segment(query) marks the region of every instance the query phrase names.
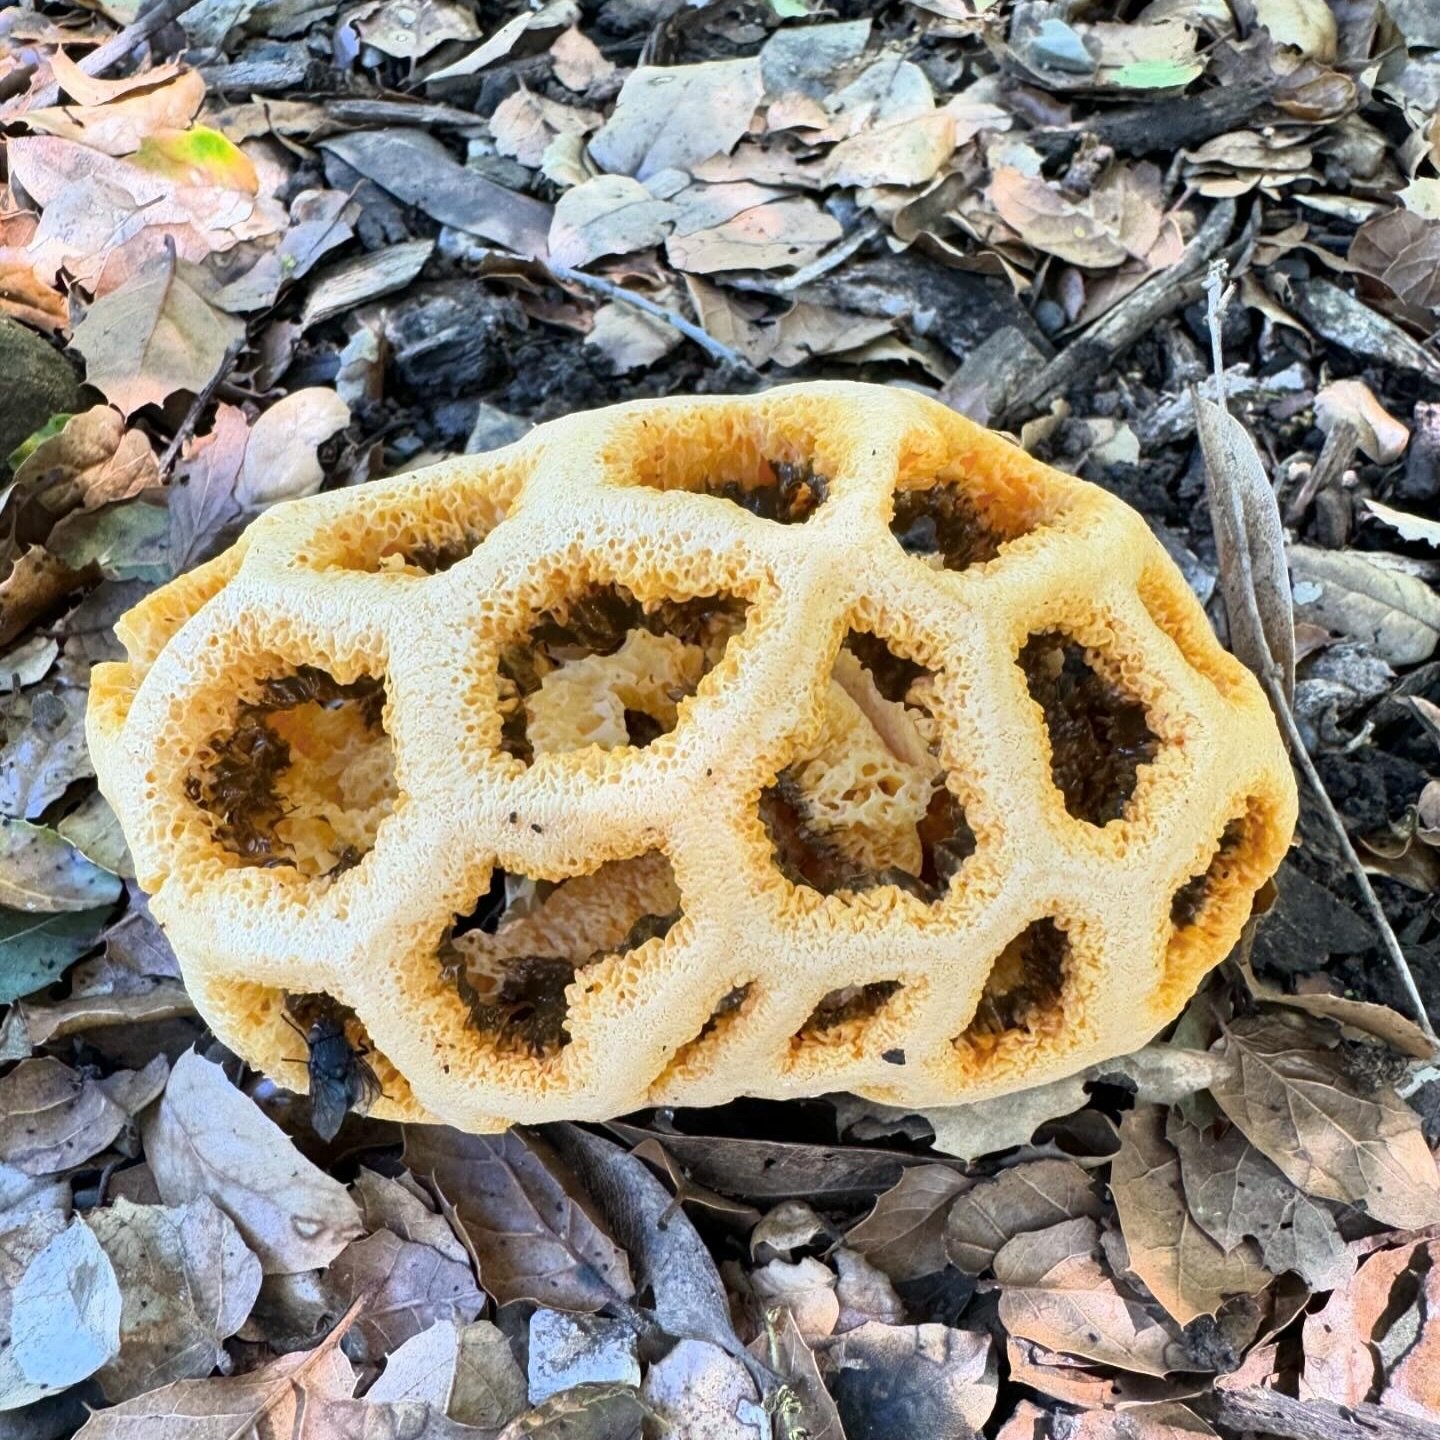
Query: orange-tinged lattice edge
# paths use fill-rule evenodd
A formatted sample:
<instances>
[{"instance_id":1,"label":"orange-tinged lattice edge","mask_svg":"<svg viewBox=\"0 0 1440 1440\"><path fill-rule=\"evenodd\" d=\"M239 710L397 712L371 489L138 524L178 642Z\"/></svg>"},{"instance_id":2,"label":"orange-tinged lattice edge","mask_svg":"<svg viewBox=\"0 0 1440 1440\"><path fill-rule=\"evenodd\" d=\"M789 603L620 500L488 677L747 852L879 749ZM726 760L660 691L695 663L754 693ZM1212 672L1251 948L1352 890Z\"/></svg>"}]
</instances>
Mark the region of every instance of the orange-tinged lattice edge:
<instances>
[{"instance_id":1,"label":"orange-tinged lattice edge","mask_svg":"<svg viewBox=\"0 0 1440 1440\"><path fill-rule=\"evenodd\" d=\"M507 450L271 509L231 551L147 597L117 627L131 659L96 667L87 731L98 774L202 1014L236 1052L296 1089L306 1084L281 1007L287 992L326 992L357 1012L385 1093L374 1113L488 1131L513 1121L607 1117L648 1103L711 1104L742 1094L798 1096L845 1089L904 1106L956 1103L1037 1084L1134 1048L1165 1024L1237 938L1255 891L1281 862L1297 806L1285 750L1258 685L1215 641L1202 610L1139 515L914 393L879 387L814 383L749 397L637 402L544 425ZM975 851L936 904L891 885L827 896L782 875L760 812L761 792L819 742L835 654L849 631L879 636L895 654L933 671L933 744L975 837ZM249 863L224 848L192 792L197 757L259 682L314 665L343 685L367 676L384 681L385 768L394 790L362 861L330 875ZM621 584L643 603L723 593L747 604L744 624L653 744L537 753L530 764L502 749L500 650L588 584ZM552 1055L504 1049L478 1031L436 957L452 922L488 891L493 866L543 882L603 873L609 899L580 920L612 945L629 895L653 886L661 862L680 913L669 932L622 954L598 954L566 990L568 1044ZM1073 638L1096 670L1142 704L1157 746L1120 818L1100 827L1071 815L1050 774L1047 726L1015 659L1028 637L1048 630ZM942 484L963 492L986 523L1010 537L996 557L957 572L906 553L889 529L895 494ZM967 1033L992 968L1027 926L1050 920L1069 943L1059 998L1001 1033ZM779 524L698 489L720 473L754 477L779 463L809 465L829 480L823 504L802 524ZM897 981L900 988L872 1011L810 1035L804 1027L823 995ZM1178 890L1211 867L1199 912L1178 925L1170 912ZM469 942L467 964L521 952L506 931ZM558 910L531 921L541 947L569 924ZM422 546L437 574L406 562Z\"/></svg>"}]
</instances>

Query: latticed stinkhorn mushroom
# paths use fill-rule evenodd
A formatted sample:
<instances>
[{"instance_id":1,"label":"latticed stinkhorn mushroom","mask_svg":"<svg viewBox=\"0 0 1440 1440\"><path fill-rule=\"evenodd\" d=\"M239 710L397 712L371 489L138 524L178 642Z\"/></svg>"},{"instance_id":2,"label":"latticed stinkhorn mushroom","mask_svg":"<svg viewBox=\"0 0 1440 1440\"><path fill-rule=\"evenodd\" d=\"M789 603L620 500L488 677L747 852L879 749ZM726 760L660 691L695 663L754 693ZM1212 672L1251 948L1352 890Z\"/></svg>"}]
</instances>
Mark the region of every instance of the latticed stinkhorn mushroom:
<instances>
[{"instance_id":1,"label":"latticed stinkhorn mushroom","mask_svg":"<svg viewBox=\"0 0 1440 1440\"><path fill-rule=\"evenodd\" d=\"M375 1113L489 1130L513 1121L606 1117L638 1107L849 1090L897 1105L949 1104L1033 1085L1134 1048L1165 1024L1232 944L1290 840L1297 802L1286 754L1258 684L1214 639L1202 610L1137 513L933 403L900 389L815 383L749 397L637 402L544 425L510 449L270 509L230 551L145 598L117 627L130 659L95 668L88 731L96 767L199 1008L226 1044L285 1083L304 1088L288 1000L329 996L384 1091Z\"/></svg>"}]
</instances>

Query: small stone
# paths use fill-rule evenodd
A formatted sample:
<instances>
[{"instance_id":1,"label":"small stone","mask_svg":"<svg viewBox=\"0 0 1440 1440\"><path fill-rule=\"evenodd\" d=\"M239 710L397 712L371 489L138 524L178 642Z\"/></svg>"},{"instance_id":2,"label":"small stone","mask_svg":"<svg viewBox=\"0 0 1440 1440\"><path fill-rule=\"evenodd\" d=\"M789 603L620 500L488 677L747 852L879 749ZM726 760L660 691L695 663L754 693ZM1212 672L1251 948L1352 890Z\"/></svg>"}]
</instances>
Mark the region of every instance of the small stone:
<instances>
[{"instance_id":1,"label":"small stone","mask_svg":"<svg viewBox=\"0 0 1440 1440\"><path fill-rule=\"evenodd\" d=\"M3 379L3 400L0 404L0 473L5 469L6 457L58 413L72 413L81 408L81 388L75 372L63 355L37 333L9 319L0 316L0 375Z\"/></svg>"},{"instance_id":2,"label":"small stone","mask_svg":"<svg viewBox=\"0 0 1440 1440\"><path fill-rule=\"evenodd\" d=\"M504 447L522 438L532 427L532 422L508 412L495 405L481 401L465 447L465 454L477 454Z\"/></svg>"}]
</instances>

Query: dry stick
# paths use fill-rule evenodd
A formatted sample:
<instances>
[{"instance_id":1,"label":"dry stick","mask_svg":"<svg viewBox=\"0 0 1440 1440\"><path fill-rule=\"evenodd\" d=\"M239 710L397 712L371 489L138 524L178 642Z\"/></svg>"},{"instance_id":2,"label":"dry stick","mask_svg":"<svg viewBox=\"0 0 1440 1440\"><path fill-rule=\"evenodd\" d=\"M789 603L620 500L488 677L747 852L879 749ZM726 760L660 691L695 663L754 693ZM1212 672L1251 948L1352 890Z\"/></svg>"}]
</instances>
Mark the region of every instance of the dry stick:
<instances>
[{"instance_id":1,"label":"dry stick","mask_svg":"<svg viewBox=\"0 0 1440 1440\"><path fill-rule=\"evenodd\" d=\"M556 279L575 284L611 299L626 303L671 326L703 349L715 359L749 369L748 362L736 351L716 340L702 328L677 313L615 283L553 262L547 262L547 268Z\"/></svg>"},{"instance_id":2,"label":"dry stick","mask_svg":"<svg viewBox=\"0 0 1440 1440\"><path fill-rule=\"evenodd\" d=\"M246 341L242 339L234 342L227 348L215 372L196 396L170 442L159 458L158 467L162 483L167 479L184 443L194 431L203 412L227 377L235 362L245 347Z\"/></svg>"},{"instance_id":3,"label":"dry stick","mask_svg":"<svg viewBox=\"0 0 1440 1440\"><path fill-rule=\"evenodd\" d=\"M1432 1025L1409 964L1388 919L1310 755L1295 720L1286 692L1281 666L1264 646L1265 656L1258 675L1284 730L1291 752L1305 776L1369 910L1383 944L1409 998L1420 1027L1430 1041L1440 1049L1440 1039ZM1216 261L1207 278L1207 317L1215 366L1218 404L1225 408L1220 326L1230 293L1221 294L1225 262ZM1249 573L1250 561L1248 550L1241 544L1237 558L1247 582L1240 587L1255 635L1265 634Z\"/></svg>"},{"instance_id":4,"label":"dry stick","mask_svg":"<svg viewBox=\"0 0 1440 1440\"><path fill-rule=\"evenodd\" d=\"M97 76L121 61L143 42L197 4L199 0L158 0L152 6L110 39L83 57L78 63L78 68L88 75ZM60 86L53 83L28 98L27 108L41 108L57 104Z\"/></svg>"},{"instance_id":5,"label":"dry stick","mask_svg":"<svg viewBox=\"0 0 1440 1440\"><path fill-rule=\"evenodd\" d=\"M850 257L882 229L878 219L871 217L814 260L774 284L772 288L775 294L788 294L822 277Z\"/></svg>"},{"instance_id":6,"label":"dry stick","mask_svg":"<svg viewBox=\"0 0 1440 1440\"><path fill-rule=\"evenodd\" d=\"M1321 1399L1303 1401L1261 1386L1232 1390L1214 1390L1202 1404L1208 1418L1240 1431L1282 1437L1286 1440L1440 1440L1440 1422L1382 1405L1359 1403L1343 1406Z\"/></svg>"}]
</instances>

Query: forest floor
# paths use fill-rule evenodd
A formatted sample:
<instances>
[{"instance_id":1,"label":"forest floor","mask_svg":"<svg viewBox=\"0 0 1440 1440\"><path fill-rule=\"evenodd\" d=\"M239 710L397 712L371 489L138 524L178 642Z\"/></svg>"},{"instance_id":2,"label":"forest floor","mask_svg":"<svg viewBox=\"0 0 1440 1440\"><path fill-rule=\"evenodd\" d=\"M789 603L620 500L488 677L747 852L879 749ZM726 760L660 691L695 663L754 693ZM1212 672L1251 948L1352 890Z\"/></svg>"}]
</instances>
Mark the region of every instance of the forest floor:
<instances>
[{"instance_id":1,"label":"forest floor","mask_svg":"<svg viewBox=\"0 0 1440 1440\"><path fill-rule=\"evenodd\" d=\"M1440 7L1427 0L917 0L866 7L848 0L554 0L535 9L483 0L39 0L0 13L0 1003L0 1438L241 1436L760 1440L1167 1440L1255 1434L1340 1440L1440 1438L1440 1074L1409 984L1440 1022L1440 281ZM922 391L1138 508L1225 634L1234 557L1216 546L1195 395L1217 397L1205 286L1219 262L1234 292L1217 318L1225 403L1249 433L1284 520L1295 633L1294 721L1349 843L1304 780L1299 832L1241 952L1218 968L1173 1028L1139 1054L1003 1103L910 1115L849 1097L642 1112L606 1127L550 1126L484 1138L351 1115L326 1139L314 1123L356 1075L344 1055L318 1109L241 1064L197 1016L95 779L83 732L92 664L124 657L113 623L148 591L218 553L269 504L503 446L549 418L639 396L745 393L804 378L853 378Z\"/></svg>"}]
</instances>

